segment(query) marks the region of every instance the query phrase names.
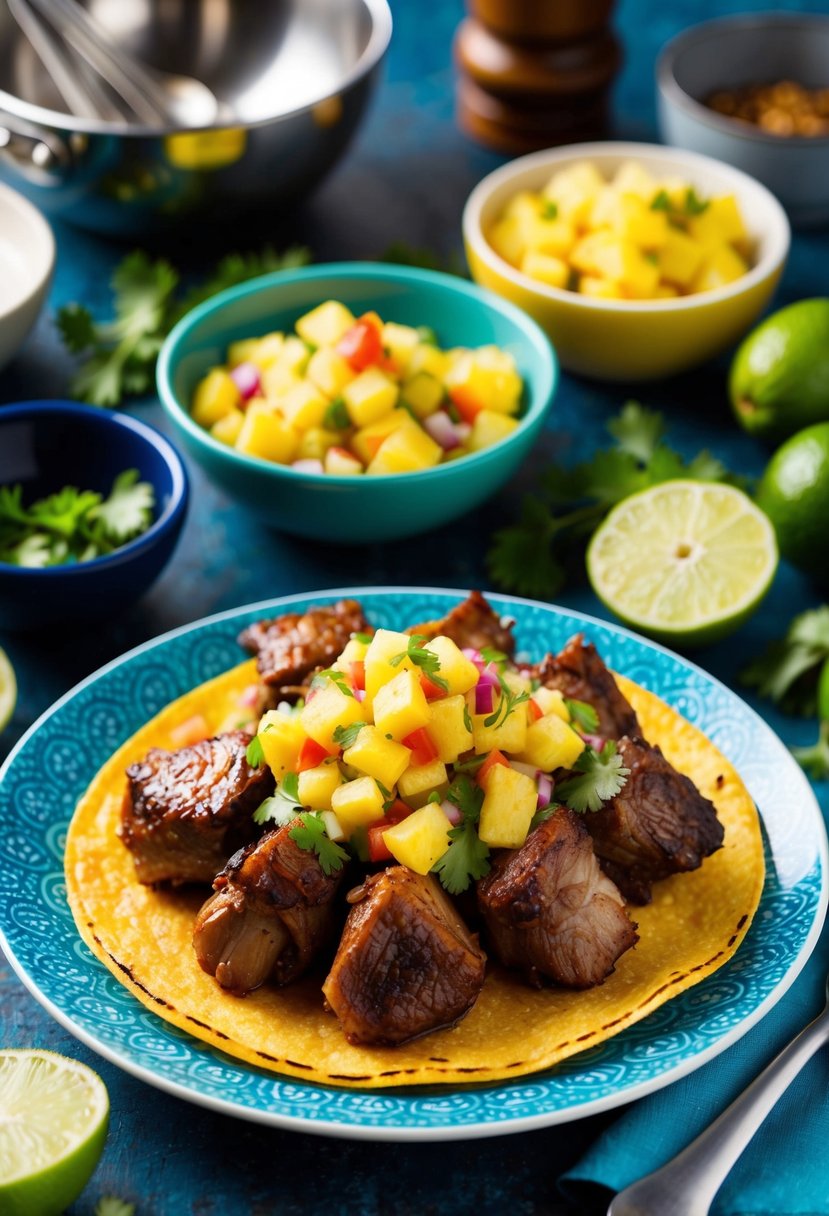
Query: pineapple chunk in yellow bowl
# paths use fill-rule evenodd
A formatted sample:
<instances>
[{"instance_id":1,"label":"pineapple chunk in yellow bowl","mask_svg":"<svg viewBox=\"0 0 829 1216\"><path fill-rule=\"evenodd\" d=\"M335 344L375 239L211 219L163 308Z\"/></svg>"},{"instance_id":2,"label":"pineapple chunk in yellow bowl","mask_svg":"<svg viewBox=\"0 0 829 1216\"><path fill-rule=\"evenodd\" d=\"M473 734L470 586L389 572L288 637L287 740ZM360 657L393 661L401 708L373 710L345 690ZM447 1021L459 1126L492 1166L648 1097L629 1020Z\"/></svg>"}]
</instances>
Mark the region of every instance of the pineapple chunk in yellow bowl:
<instances>
[{"instance_id":1,"label":"pineapple chunk in yellow bowl","mask_svg":"<svg viewBox=\"0 0 829 1216\"><path fill-rule=\"evenodd\" d=\"M464 242L473 279L522 308L551 336L563 368L602 380L645 381L678 373L707 360L737 342L769 303L784 266L791 238L783 208L765 187L738 169L693 152L648 144L604 141L536 152L508 163L482 180L469 197L463 215Z\"/></svg>"},{"instance_id":2,"label":"pineapple chunk in yellow bowl","mask_svg":"<svg viewBox=\"0 0 829 1216\"><path fill-rule=\"evenodd\" d=\"M558 379L558 362L548 338L530 317L504 299L458 277L404 266L367 263L338 263L277 272L221 293L184 317L166 340L158 360L157 381L161 402L183 445L227 494L270 524L297 535L357 544L400 538L431 530L477 507L507 482L533 447L551 404Z\"/></svg>"}]
</instances>

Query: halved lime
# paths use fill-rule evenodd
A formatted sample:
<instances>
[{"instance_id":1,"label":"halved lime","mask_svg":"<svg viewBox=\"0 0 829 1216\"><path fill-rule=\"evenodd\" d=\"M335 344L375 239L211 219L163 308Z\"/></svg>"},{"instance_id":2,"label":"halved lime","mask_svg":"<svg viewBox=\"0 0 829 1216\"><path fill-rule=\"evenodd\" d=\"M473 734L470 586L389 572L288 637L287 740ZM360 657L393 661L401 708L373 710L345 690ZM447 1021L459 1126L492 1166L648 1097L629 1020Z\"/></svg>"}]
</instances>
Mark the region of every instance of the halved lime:
<instances>
[{"instance_id":1,"label":"halved lime","mask_svg":"<svg viewBox=\"0 0 829 1216\"><path fill-rule=\"evenodd\" d=\"M15 1050L0 1050L0 1211L5 1216L57 1216L78 1197L91 1176L103 1151L107 1130L109 1103L106 1088L95 1072L79 1062L48 1051L36 1049Z\"/></svg>"},{"instance_id":2,"label":"halved lime","mask_svg":"<svg viewBox=\"0 0 829 1216\"><path fill-rule=\"evenodd\" d=\"M611 511L592 538L587 555L587 572L596 594L618 617L636 629L666 642L686 646L712 642L735 630L759 604L770 585L779 561L773 527L764 513L740 490L723 484L679 480L660 484L623 500Z\"/></svg>"},{"instance_id":3,"label":"halved lime","mask_svg":"<svg viewBox=\"0 0 829 1216\"><path fill-rule=\"evenodd\" d=\"M16 703L17 693L16 678L10 661L4 650L0 647L0 733L4 729L11 718Z\"/></svg>"}]
</instances>

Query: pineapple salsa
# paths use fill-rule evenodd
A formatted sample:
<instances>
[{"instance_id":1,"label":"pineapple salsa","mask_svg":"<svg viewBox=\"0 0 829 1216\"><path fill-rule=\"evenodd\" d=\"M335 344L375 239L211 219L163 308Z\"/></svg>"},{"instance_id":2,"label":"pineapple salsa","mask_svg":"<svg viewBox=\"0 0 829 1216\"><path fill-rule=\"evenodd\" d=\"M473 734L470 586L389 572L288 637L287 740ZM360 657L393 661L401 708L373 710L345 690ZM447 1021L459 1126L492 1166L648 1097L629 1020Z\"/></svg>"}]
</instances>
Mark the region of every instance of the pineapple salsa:
<instances>
[{"instance_id":1,"label":"pineapple salsa","mask_svg":"<svg viewBox=\"0 0 829 1216\"><path fill-rule=\"evenodd\" d=\"M624 162L609 182L590 161L580 161L555 173L540 193L522 192L513 197L489 233L490 244L502 258L526 275L545 284L600 299L668 299L714 289L740 278L750 269L751 243L734 194L701 199L691 185L677 177L658 182L638 162Z\"/></svg>"},{"instance_id":2,"label":"pineapple salsa","mask_svg":"<svg viewBox=\"0 0 829 1216\"><path fill-rule=\"evenodd\" d=\"M294 707L285 704L264 714L247 752L250 764L268 763L277 780L276 792L255 811L256 822L286 824L300 816L290 835L302 848L314 848L326 873L341 867L351 851L363 861L381 862L393 859L421 875L436 871L445 888L454 895L488 872L490 848L520 848L529 832L563 800L575 810L596 809L623 785L626 774L613 742L596 739L596 712L586 703L567 699L558 691L536 686L495 650L462 650L447 636L426 639L381 628L372 635L354 634L333 666L315 677L304 704ZM553 772L563 769L565 778L555 789Z\"/></svg>"},{"instance_id":3,"label":"pineapple salsa","mask_svg":"<svg viewBox=\"0 0 829 1216\"><path fill-rule=\"evenodd\" d=\"M401 473L425 469L489 447L510 434L517 426L524 385L511 355L497 347L439 349L432 330L384 321L373 311L356 318L344 304L329 299L296 321L295 333L269 333L263 337L237 341L228 348L226 366L213 368L196 387L191 408L192 418L216 438L246 454L309 472L345 475Z\"/></svg>"}]
</instances>

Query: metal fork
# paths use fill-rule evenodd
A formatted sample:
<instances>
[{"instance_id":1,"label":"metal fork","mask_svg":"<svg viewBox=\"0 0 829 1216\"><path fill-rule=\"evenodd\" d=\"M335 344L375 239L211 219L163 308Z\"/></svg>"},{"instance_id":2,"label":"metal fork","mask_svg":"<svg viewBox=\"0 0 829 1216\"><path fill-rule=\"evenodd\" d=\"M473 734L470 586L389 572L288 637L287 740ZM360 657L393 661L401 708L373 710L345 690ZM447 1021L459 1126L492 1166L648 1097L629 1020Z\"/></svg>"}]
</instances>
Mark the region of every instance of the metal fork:
<instances>
[{"instance_id":1,"label":"metal fork","mask_svg":"<svg viewBox=\"0 0 829 1216\"><path fill-rule=\"evenodd\" d=\"M607 1211L607 1216L707 1216L717 1191L759 1127L788 1086L816 1051L829 1040L829 976L827 976L826 995L827 1003L822 1013L801 1032L715 1121L671 1161L658 1170L631 1185L614 1198Z\"/></svg>"}]
</instances>

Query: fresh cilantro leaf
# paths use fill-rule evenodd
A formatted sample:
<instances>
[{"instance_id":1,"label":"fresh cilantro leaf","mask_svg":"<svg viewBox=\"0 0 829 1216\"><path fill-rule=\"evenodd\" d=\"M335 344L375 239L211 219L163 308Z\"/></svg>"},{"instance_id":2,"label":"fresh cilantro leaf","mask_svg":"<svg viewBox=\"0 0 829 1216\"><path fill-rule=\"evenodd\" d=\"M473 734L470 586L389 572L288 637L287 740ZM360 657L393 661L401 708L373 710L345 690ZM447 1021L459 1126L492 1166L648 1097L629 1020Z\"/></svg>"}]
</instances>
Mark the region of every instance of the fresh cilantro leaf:
<instances>
[{"instance_id":1,"label":"fresh cilantro leaf","mask_svg":"<svg viewBox=\"0 0 829 1216\"><path fill-rule=\"evenodd\" d=\"M389 661L392 667L396 667L407 658L416 666L421 669L431 682L444 691L448 693L449 683L437 674L440 669L440 661L438 655L422 646L421 643L427 640L424 635L412 635L408 642L407 649L393 656Z\"/></svg>"},{"instance_id":2,"label":"fresh cilantro leaf","mask_svg":"<svg viewBox=\"0 0 829 1216\"><path fill-rule=\"evenodd\" d=\"M333 430L345 430L350 427L351 421L345 401L341 398L335 398L328 406L325 412L323 420L323 426L328 429Z\"/></svg>"},{"instance_id":3,"label":"fresh cilantro leaf","mask_svg":"<svg viewBox=\"0 0 829 1216\"><path fill-rule=\"evenodd\" d=\"M463 823L449 831L450 846L432 868L449 894L457 895L466 890L472 881L482 878L490 871L489 847L481 841L474 824L471 820L465 819Z\"/></svg>"},{"instance_id":4,"label":"fresh cilantro leaf","mask_svg":"<svg viewBox=\"0 0 829 1216\"><path fill-rule=\"evenodd\" d=\"M351 633L351 637L355 640L363 644L367 645L371 643L373 635L369 633L359 632Z\"/></svg>"},{"instance_id":5,"label":"fresh cilantro leaf","mask_svg":"<svg viewBox=\"0 0 829 1216\"><path fill-rule=\"evenodd\" d=\"M154 503L154 492L151 483L140 481L138 469L128 469L117 476L108 498L92 509L91 516L101 522L108 538L119 544L146 531L151 523Z\"/></svg>"},{"instance_id":6,"label":"fresh cilantro leaf","mask_svg":"<svg viewBox=\"0 0 829 1216\"><path fill-rule=\"evenodd\" d=\"M484 727L502 726L519 705L530 700L530 695L528 691L517 691L512 689L506 681L503 674L499 671L499 681L502 692L501 698L495 710L484 719Z\"/></svg>"},{"instance_id":7,"label":"fresh cilantro leaf","mask_svg":"<svg viewBox=\"0 0 829 1216\"><path fill-rule=\"evenodd\" d=\"M302 246L292 246L280 254L270 246L266 246L261 252L231 253L221 259L213 272L204 283L190 289L176 306L170 319L173 324L188 311L220 292L266 274L306 266L311 260L310 250Z\"/></svg>"},{"instance_id":8,"label":"fresh cilantro leaf","mask_svg":"<svg viewBox=\"0 0 829 1216\"><path fill-rule=\"evenodd\" d=\"M312 689L319 689L325 686L329 682L334 684L340 691L344 695L354 698L354 691L348 683L343 672L335 668L331 668L318 672L313 678L310 687Z\"/></svg>"},{"instance_id":9,"label":"fresh cilantro leaf","mask_svg":"<svg viewBox=\"0 0 829 1216\"><path fill-rule=\"evenodd\" d=\"M608 422L607 429L616 440L621 450L629 454L642 463L646 463L651 459L661 440L664 432L664 420L659 412L648 409L635 401L628 401L623 407L619 415Z\"/></svg>"},{"instance_id":10,"label":"fresh cilantro leaf","mask_svg":"<svg viewBox=\"0 0 829 1216\"><path fill-rule=\"evenodd\" d=\"M468 705L464 700L463 711L463 719L466 730L471 734L473 729L473 725L471 716Z\"/></svg>"},{"instance_id":11,"label":"fresh cilantro leaf","mask_svg":"<svg viewBox=\"0 0 829 1216\"><path fill-rule=\"evenodd\" d=\"M328 836L321 815L316 812L302 812L299 816L300 822L288 834L302 850L313 851L317 854L323 872L328 876L334 871L340 870L349 856L348 852Z\"/></svg>"},{"instance_id":12,"label":"fresh cilantro leaf","mask_svg":"<svg viewBox=\"0 0 829 1216\"><path fill-rule=\"evenodd\" d=\"M508 657L505 653L490 645L486 645L480 649L481 657L485 663L493 663L500 668L503 669L508 662Z\"/></svg>"},{"instance_id":13,"label":"fresh cilantro leaf","mask_svg":"<svg viewBox=\"0 0 829 1216\"><path fill-rule=\"evenodd\" d=\"M94 345L96 340L96 327L92 315L86 307L77 303L72 303L59 310L57 317L57 326L62 340L71 354L79 354Z\"/></svg>"},{"instance_id":14,"label":"fresh cilantro leaf","mask_svg":"<svg viewBox=\"0 0 829 1216\"><path fill-rule=\"evenodd\" d=\"M660 189L653 197L650 204L650 209L656 211L670 211L671 205L669 195L665 189Z\"/></svg>"},{"instance_id":15,"label":"fresh cilantro leaf","mask_svg":"<svg viewBox=\"0 0 829 1216\"><path fill-rule=\"evenodd\" d=\"M418 340L421 344L429 345L437 347L439 344L436 332L431 326L421 325L416 328Z\"/></svg>"},{"instance_id":16,"label":"fresh cilantro leaf","mask_svg":"<svg viewBox=\"0 0 829 1216\"><path fill-rule=\"evenodd\" d=\"M589 734L596 734L599 724L599 717L593 706L583 701L565 697L564 702L572 720L584 731Z\"/></svg>"},{"instance_id":17,"label":"fresh cilantro leaf","mask_svg":"<svg viewBox=\"0 0 829 1216\"><path fill-rule=\"evenodd\" d=\"M456 774L476 773L487 758L486 754L472 755L469 759L456 761L453 767ZM471 721L468 728L471 732L472 726Z\"/></svg>"},{"instance_id":18,"label":"fresh cilantro leaf","mask_svg":"<svg viewBox=\"0 0 829 1216\"><path fill-rule=\"evenodd\" d=\"M684 210L687 215L692 216L696 216L701 214L706 211L710 204L708 200L701 199L697 194L693 186L687 189L684 204Z\"/></svg>"},{"instance_id":19,"label":"fresh cilantro leaf","mask_svg":"<svg viewBox=\"0 0 829 1216\"><path fill-rule=\"evenodd\" d=\"M258 733L251 740L247 746L246 751L246 758L248 765L252 768L257 768L265 763L265 758L263 746Z\"/></svg>"},{"instance_id":20,"label":"fresh cilantro leaf","mask_svg":"<svg viewBox=\"0 0 829 1216\"><path fill-rule=\"evenodd\" d=\"M541 808L535 813L530 822L529 831L533 830L541 824L549 819L559 808L561 804L552 802Z\"/></svg>"},{"instance_id":21,"label":"fresh cilantro leaf","mask_svg":"<svg viewBox=\"0 0 829 1216\"><path fill-rule=\"evenodd\" d=\"M554 200L546 199L542 201L539 214L542 219L550 221L557 219L559 214L559 209L557 204Z\"/></svg>"},{"instance_id":22,"label":"fresh cilantro leaf","mask_svg":"<svg viewBox=\"0 0 829 1216\"><path fill-rule=\"evenodd\" d=\"M360 732L367 723L359 721L347 726L337 726L333 733L333 741L337 743L344 749L350 748L355 742Z\"/></svg>"},{"instance_id":23,"label":"fresh cilantro leaf","mask_svg":"<svg viewBox=\"0 0 829 1216\"><path fill-rule=\"evenodd\" d=\"M427 800L427 804L432 803L440 804L442 800L440 794L437 790L433 790L428 796Z\"/></svg>"},{"instance_id":24,"label":"fresh cilantro leaf","mask_svg":"<svg viewBox=\"0 0 829 1216\"><path fill-rule=\"evenodd\" d=\"M274 794L263 800L253 813L253 821L260 825L271 823L280 827L290 823L303 809L298 797L298 774L290 773L285 775L275 788Z\"/></svg>"},{"instance_id":25,"label":"fresh cilantro leaf","mask_svg":"<svg viewBox=\"0 0 829 1216\"><path fill-rule=\"evenodd\" d=\"M652 251L645 251L642 256L643 256L644 260L655 266L659 266L659 256L656 251L650 250Z\"/></svg>"},{"instance_id":26,"label":"fresh cilantro leaf","mask_svg":"<svg viewBox=\"0 0 829 1216\"><path fill-rule=\"evenodd\" d=\"M813 746L792 748L792 753L797 761L809 774L814 780L824 780L829 778L829 721L825 720L820 723L818 739Z\"/></svg>"},{"instance_id":27,"label":"fresh cilantro leaf","mask_svg":"<svg viewBox=\"0 0 829 1216\"><path fill-rule=\"evenodd\" d=\"M94 1209L94 1216L134 1216L136 1210L135 1205L117 1197L112 1195L105 1195L97 1203Z\"/></svg>"},{"instance_id":28,"label":"fresh cilantro leaf","mask_svg":"<svg viewBox=\"0 0 829 1216\"><path fill-rule=\"evenodd\" d=\"M829 606L825 605L800 614L792 620L783 638L770 643L765 652L748 665L740 674L741 681L747 686L756 689L760 696L770 698L788 712L806 715L814 714L816 707L816 682L820 667L829 656Z\"/></svg>"},{"instance_id":29,"label":"fresh cilantro leaf","mask_svg":"<svg viewBox=\"0 0 829 1216\"><path fill-rule=\"evenodd\" d=\"M464 820L474 824L478 822L484 797L484 792L465 772L461 772L452 782L446 794L446 799L457 806L463 816ZM459 769L456 765L456 775ZM485 757L481 757L482 764Z\"/></svg>"},{"instance_id":30,"label":"fresh cilantro leaf","mask_svg":"<svg viewBox=\"0 0 829 1216\"><path fill-rule=\"evenodd\" d=\"M578 813L600 810L604 802L619 793L624 786L630 770L623 765L621 756L617 755L616 742L609 739L599 752L588 746L573 766L575 775L556 787L556 794L565 804Z\"/></svg>"},{"instance_id":31,"label":"fresh cilantro leaf","mask_svg":"<svg viewBox=\"0 0 829 1216\"><path fill-rule=\"evenodd\" d=\"M526 496L523 503L520 522L500 529L494 534L486 558L487 569L495 584L508 591L533 598L552 598L565 583L565 568L552 552L551 544L559 529L545 506L538 499Z\"/></svg>"},{"instance_id":32,"label":"fresh cilantro leaf","mask_svg":"<svg viewBox=\"0 0 829 1216\"><path fill-rule=\"evenodd\" d=\"M299 803L299 774L295 772L289 772L284 775L280 784L286 796L293 800L294 802Z\"/></svg>"}]
</instances>

